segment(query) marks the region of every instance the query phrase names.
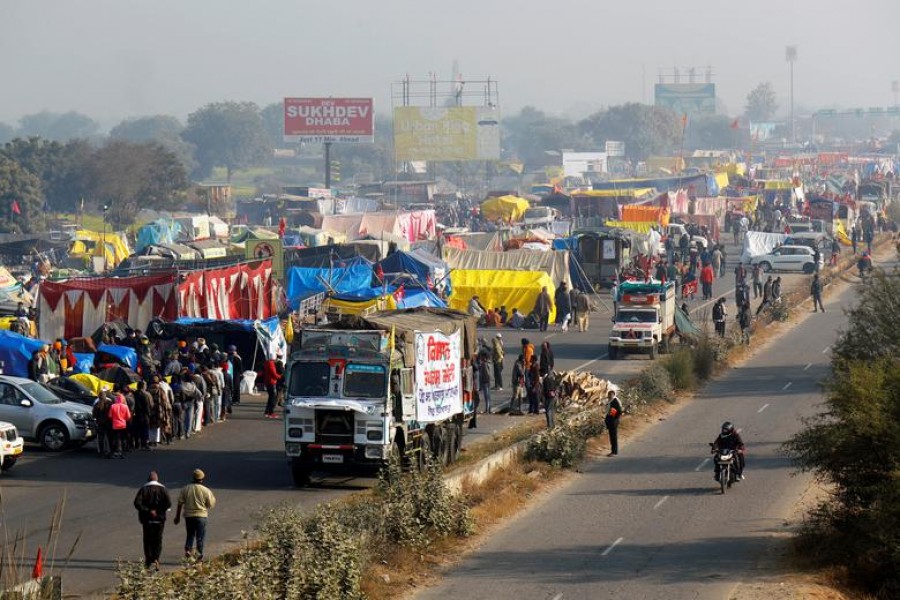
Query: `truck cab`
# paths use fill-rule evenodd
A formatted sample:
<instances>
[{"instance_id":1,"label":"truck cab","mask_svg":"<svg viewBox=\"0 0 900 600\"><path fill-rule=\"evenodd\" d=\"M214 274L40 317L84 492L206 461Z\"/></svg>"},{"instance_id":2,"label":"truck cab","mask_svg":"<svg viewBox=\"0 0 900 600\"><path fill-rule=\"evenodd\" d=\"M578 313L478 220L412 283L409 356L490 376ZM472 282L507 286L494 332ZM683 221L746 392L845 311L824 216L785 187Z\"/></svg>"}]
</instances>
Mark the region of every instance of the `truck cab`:
<instances>
[{"instance_id":1,"label":"truck cab","mask_svg":"<svg viewBox=\"0 0 900 600\"><path fill-rule=\"evenodd\" d=\"M667 352L675 332L675 300L674 283L664 283L651 280L647 282L622 282L618 287L617 309L609 339L608 354L609 359L614 360L624 353L633 352L648 353L651 359L655 359L660 351Z\"/></svg>"}]
</instances>

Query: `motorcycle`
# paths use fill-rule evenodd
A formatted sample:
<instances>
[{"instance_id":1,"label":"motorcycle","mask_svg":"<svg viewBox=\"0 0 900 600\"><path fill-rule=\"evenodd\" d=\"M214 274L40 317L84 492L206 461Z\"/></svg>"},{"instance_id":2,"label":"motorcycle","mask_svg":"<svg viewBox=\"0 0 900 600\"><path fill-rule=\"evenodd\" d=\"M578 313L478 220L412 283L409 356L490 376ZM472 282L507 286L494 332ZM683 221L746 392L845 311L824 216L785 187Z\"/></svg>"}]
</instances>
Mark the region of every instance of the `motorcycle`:
<instances>
[{"instance_id":1,"label":"motorcycle","mask_svg":"<svg viewBox=\"0 0 900 600\"><path fill-rule=\"evenodd\" d=\"M714 459L715 463L718 467L718 481L720 485L722 496L738 479L737 467L738 453L736 450L721 448L715 449L711 443L711 452L715 455Z\"/></svg>"}]
</instances>

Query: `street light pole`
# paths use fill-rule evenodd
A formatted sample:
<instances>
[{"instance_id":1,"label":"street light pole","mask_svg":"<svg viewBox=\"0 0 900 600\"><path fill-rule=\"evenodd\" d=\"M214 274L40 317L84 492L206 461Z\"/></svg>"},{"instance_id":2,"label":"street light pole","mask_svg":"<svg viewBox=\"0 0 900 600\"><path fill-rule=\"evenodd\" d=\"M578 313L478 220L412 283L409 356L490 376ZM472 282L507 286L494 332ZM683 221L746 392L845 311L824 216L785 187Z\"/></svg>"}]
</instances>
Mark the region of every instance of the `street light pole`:
<instances>
[{"instance_id":1,"label":"street light pole","mask_svg":"<svg viewBox=\"0 0 900 600\"><path fill-rule=\"evenodd\" d=\"M786 47L786 59L789 63L790 67L790 116L791 138L792 145L796 143L796 131L794 111L794 63L797 58L797 47L792 45Z\"/></svg>"}]
</instances>

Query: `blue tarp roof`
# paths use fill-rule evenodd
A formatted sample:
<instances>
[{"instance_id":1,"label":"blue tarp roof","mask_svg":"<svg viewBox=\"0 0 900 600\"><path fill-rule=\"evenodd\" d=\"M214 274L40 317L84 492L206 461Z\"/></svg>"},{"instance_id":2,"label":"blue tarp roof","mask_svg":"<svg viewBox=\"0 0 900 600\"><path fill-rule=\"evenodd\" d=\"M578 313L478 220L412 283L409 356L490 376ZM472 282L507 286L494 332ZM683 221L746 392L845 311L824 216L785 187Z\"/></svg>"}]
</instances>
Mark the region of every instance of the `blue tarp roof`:
<instances>
[{"instance_id":1,"label":"blue tarp roof","mask_svg":"<svg viewBox=\"0 0 900 600\"><path fill-rule=\"evenodd\" d=\"M355 293L371 287L373 272L372 265L361 258L345 261L346 266L330 268L293 267L289 268L286 276L288 301L293 309L297 308L300 300L313 294L326 291L326 287L318 278L327 282L337 293Z\"/></svg>"},{"instance_id":2,"label":"blue tarp roof","mask_svg":"<svg viewBox=\"0 0 900 600\"><path fill-rule=\"evenodd\" d=\"M76 364L74 368L74 373L78 374L81 373L90 373L94 363L95 353L73 353L76 359Z\"/></svg>"},{"instance_id":3,"label":"blue tarp roof","mask_svg":"<svg viewBox=\"0 0 900 600\"><path fill-rule=\"evenodd\" d=\"M4 330L0 330L0 359L3 363L3 374L19 377L28 377L28 364L34 352L40 349L46 342L30 338Z\"/></svg>"},{"instance_id":4,"label":"blue tarp roof","mask_svg":"<svg viewBox=\"0 0 900 600\"><path fill-rule=\"evenodd\" d=\"M170 219L162 218L145 225L138 231L136 238L135 253L138 253L148 246L159 244L171 244L175 242L181 229L180 224Z\"/></svg>"},{"instance_id":5,"label":"blue tarp roof","mask_svg":"<svg viewBox=\"0 0 900 600\"><path fill-rule=\"evenodd\" d=\"M622 181L601 181L592 183L592 190L607 190L641 188L654 188L659 192L671 191L681 189L692 189L692 196L703 197L717 196L719 192L719 187L713 175L700 174L688 176L655 178L630 179Z\"/></svg>"},{"instance_id":6,"label":"blue tarp roof","mask_svg":"<svg viewBox=\"0 0 900 600\"><path fill-rule=\"evenodd\" d=\"M114 357L125 366L133 370L136 369L137 363L137 354L134 348L126 346L102 344L97 347L98 353L103 352Z\"/></svg>"},{"instance_id":7,"label":"blue tarp roof","mask_svg":"<svg viewBox=\"0 0 900 600\"><path fill-rule=\"evenodd\" d=\"M398 309L422 307L446 308L448 305L435 294L429 290L416 287L404 287L404 291L403 298L397 302ZM373 299L385 293L393 294L397 289L398 286L387 286L386 288L382 287L369 288L350 294L336 294L333 299L352 302L358 302Z\"/></svg>"}]
</instances>

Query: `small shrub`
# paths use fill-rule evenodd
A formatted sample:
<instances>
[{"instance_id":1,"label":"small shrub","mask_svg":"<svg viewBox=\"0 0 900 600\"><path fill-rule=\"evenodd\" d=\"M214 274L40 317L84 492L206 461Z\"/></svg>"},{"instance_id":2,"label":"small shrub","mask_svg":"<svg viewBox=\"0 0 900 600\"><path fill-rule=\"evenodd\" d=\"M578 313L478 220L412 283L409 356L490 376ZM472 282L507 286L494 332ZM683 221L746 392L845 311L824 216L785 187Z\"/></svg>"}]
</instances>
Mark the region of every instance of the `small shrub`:
<instances>
[{"instance_id":1,"label":"small shrub","mask_svg":"<svg viewBox=\"0 0 900 600\"><path fill-rule=\"evenodd\" d=\"M778 300L766 310L771 321L776 322L785 322L790 318L791 310L789 303L783 300Z\"/></svg>"},{"instance_id":2,"label":"small shrub","mask_svg":"<svg viewBox=\"0 0 900 600\"><path fill-rule=\"evenodd\" d=\"M674 398L674 390L671 378L668 371L660 362L655 362L645 369L635 378L633 387L635 397L639 402L646 403L653 403L660 399L666 400L671 402Z\"/></svg>"},{"instance_id":3,"label":"small shrub","mask_svg":"<svg viewBox=\"0 0 900 600\"><path fill-rule=\"evenodd\" d=\"M582 435L578 428L560 418L555 427L539 434L530 439L526 446L524 456L526 460L545 462L559 468L571 468L579 464L585 454L587 446L587 438Z\"/></svg>"},{"instance_id":4,"label":"small shrub","mask_svg":"<svg viewBox=\"0 0 900 600\"><path fill-rule=\"evenodd\" d=\"M695 388L697 384L697 380L694 368L694 362L691 350L682 349L669 356L663 363L671 381L671 385L678 390L691 390Z\"/></svg>"},{"instance_id":5,"label":"small shrub","mask_svg":"<svg viewBox=\"0 0 900 600\"><path fill-rule=\"evenodd\" d=\"M694 372L698 380L704 381L710 378L714 373L716 364L727 356L727 344L724 338L713 337L705 335L700 338L698 345L694 348L692 353L693 367Z\"/></svg>"}]
</instances>

